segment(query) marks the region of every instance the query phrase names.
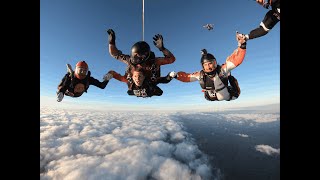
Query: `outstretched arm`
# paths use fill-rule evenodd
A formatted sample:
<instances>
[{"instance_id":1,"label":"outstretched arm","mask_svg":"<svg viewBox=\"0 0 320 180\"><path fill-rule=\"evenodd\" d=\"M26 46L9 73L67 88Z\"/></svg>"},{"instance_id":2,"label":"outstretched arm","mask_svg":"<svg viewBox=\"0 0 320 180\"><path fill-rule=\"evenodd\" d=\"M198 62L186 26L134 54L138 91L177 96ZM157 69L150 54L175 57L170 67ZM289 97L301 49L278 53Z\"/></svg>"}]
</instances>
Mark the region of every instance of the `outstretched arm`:
<instances>
[{"instance_id":1,"label":"outstretched arm","mask_svg":"<svg viewBox=\"0 0 320 180\"><path fill-rule=\"evenodd\" d=\"M222 71L226 74L227 74L232 70L237 67L243 62L246 52L246 40L245 35L241 34L237 32L236 37L236 38L238 42L238 46L233 52L230 56L227 57L226 62L226 63L222 65Z\"/></svg>"},{"instance_id":2,"label":"outstretched arm","mask_svg":"<svg viewBox=\"0 0 320 180\"><path fill-rule=\"evenodd\" d=\"M71 82L71 78L69 78L70 74L71 73L67 73L62 79L58 86L58 92L62 92L65 93L65 90L66 92L68 86L69 86Z\"/></svg>"},{"instance_id":3,"label":"outstretched arm","mask_svg":"<svg viewBox=\"0 0 320 180\"><path fill-rule=\"evenodd\" d=\"M118 50L115 45L109 44L109 54L114 58L126 64L129 64L130 58L130 56L126 54L123 54L122 51Z\"/></svg>"},{"instance_id":4,"label":"outstretched arm","mask_svg":"<svg viewBox=\"0 0 320 180\"><path fill-rule=\"evenodd\" d=\"M172 64L176 59L174 55L167 49L165 49L161 52L163 52L164 57L156 57L156 64L159 65Z\"/></svg>"},{"instance_id":5,"label":"outstretched arm","mask_svg":"<svg viewBox=\"0 0 320 180\"><path fill-rule=\"evenodd\" d=\"M163 39L162 35L158 34L153 37L154 41L153 42L156 47L163 53L164 57L157 57L156 60L156 64L159 65L170 64L174 62L175 61L175 57L169 50L164 47L163 43Z\"/></svg>"},{"instance_id":6,"label":"outstretched arm","mask_svg":"<svg viewBox=\"0 0 320 180\"><path fill-rule=\"evenodd\" d=\"M248 39L253 39L266 35L280 20L280 12L279 14L275 11L277 10L269 10L266 14L264 18L260 24L258 28L252 30L247 36Z\"/></svg>"},{"instance_id":7,"label":"outstretched arm","mask_svg":"<svg viewBox=\"0 0 320 180\"><path fill-rule=\"evenodd\" d=\"M128 83L128 81L125 74L123 77L122 75L112 70L108 72L108 73L112 74L113 78L117 79L119 81L126 83Z\"/></svg>"},{"instance_id":8,"label":"outstretched arm","mask_svg":"<svg viewBox=\"0 0 320 180\"><path fill-rule=\"evenodd\" d=\"M180 72L177 73L177 75L176 79L183 82L192 82L200 80L200 73L199 71L192 73L188 73L180 71Z\"/></svg>"},{"instance_id":9,"label":"outstretched arm","mask_svg":"<svg viewBox=\"0 0 320 180\"><path fill-rule=\"evenodd\" d=\"M112 29L108 29L108 34L109 50L109 54L114 58L124 63L129 64L129 62L130 56L125 54L122 54L122 51L118 50L115 44L115 38L116 40L115 33Z\"/></svg>"},{"instance_id":10,"label":"outstretched arm","mask_svg":"<svg viewBox=\"0 0 320 180\"><path fill-rule=\"evenodd\" d=\"M173 78L177 77L177 73L173 71L169 73L168 72L167 76L158 78L157 80L157 84L160 83L165 84L170 82Z\"/></svg>"},{"instance_id":11,"label":"outstretched arm","mask_svg":"<svg viewBox=\"0 0 320 180\"><path fill-rule=\"evenodd\" d=\"M98 80L90 76L89 82L91 86L92 85L93 85L99 88L104 89L107 85L109 81L107 80L103 80L105 81L101 82Z\"/></svg>"}]
</instances>

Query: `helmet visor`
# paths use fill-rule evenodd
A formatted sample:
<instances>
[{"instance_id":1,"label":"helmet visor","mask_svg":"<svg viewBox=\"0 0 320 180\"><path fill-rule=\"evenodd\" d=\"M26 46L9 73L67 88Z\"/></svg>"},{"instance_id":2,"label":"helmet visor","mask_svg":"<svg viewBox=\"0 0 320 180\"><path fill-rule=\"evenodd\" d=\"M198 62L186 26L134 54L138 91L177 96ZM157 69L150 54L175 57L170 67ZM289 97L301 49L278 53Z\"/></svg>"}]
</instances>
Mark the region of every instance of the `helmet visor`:
<instances>
[{"instance_id":1,"label":"helmet visor","mask_svg":"<svg viewBox=\"0 0 320 180\"><path fill-rule=\"evenodd\" d=\"M140 64L146 61L150 56L150 52L146 52L145 54L141 54L141 55L137 53L134 54L131 58L132 65L133 64Z\"/></svg>"},{"instance_id":2,"label":"helmet visor","mask_svg":"<svg viewBox=\"0 0 320 180\"><path fill-rule=\"evenodd\" d=\"M88 71L88 69L84 67L78 67L80 66L76 67L75 72L77 74L81 76L86 76Z\"/></svg>"}]
</instances>

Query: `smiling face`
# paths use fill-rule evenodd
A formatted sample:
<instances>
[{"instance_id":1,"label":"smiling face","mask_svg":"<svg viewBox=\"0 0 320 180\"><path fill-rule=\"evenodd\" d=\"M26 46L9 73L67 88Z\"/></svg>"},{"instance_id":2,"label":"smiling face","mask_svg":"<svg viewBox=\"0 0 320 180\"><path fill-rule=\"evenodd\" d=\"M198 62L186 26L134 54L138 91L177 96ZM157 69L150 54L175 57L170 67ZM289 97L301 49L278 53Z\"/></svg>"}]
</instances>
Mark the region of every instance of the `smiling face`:
<instances>
[{"instance_id":1,"label":"smiling face","mask_svg":"<svg viewBox=\"0 0 320 180\"><path fill-rule=\"evenodd\" d=\"M80 66L76 67L75 72L76 77L80 79L84 79L86 77L88 70L88 69L84 67L78 67Z\"/></svg>"},{"instance_id":2,"label":"smiling face","mask_svg":"<svg viewBox=\"0 0 320 180\"><path fill-rule=\"evenodd\" d=\"M141 86L142 85L145 78L144 74L140 71L133 71L132 73L132 77L133 81L137 86Z\"/></svg>"},{"instance_id":3,"label":"smiling face","mask_svg":"<svg viewBox=\"0 0 320 180\"><path fill-rule=\"evenodd\" d=\"M207 73L214 71L216 66L216 61L209 61L204 63L203 64L203 71Z\"/></svg>"}]
</instances>

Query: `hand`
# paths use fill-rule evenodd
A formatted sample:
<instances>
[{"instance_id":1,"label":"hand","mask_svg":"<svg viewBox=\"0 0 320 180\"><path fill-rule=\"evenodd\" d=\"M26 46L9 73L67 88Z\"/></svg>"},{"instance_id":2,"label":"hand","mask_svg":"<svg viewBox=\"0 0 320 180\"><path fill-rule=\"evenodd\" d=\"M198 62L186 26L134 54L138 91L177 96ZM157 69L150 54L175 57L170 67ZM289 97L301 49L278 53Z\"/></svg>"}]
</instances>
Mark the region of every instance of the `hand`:
<instances>
[{"instance_id":1,"label":"hand","mask_svg":"<svg viewBox=\"0 0 320 180\"><path fill-rule=\"evenodd\" d=\"M72 73L74 72L71 65L70 64L66 64L67 68L67 70L70 74L74 74Z\"/></svg>"},{"instance_id":2,"label":"hand","mask_svg":"<svg viewBox=\"0 0 320 180\"><path fill-rule=\"evenodd\" d=\"M64 96L64 93L63 92L59 92L58 94L57 92L57 101L60 102L61 102Z\"/></svg>"},{"instance_id":3,"label":"hand","mask_svg":"<svg viewBox=\"0 0 320 180\"><path fill-rule=\"evenodd\" d=\"M270 0L256 0L256 2L264 7L264 8L268 9L270 4L269 1Z\"/></svg>"},{"instance_id":4,"label":"hand","mask_svg":"<svg viewBox=\"0 0 320 180\"><path fill-rule=\"evenodd\" d=\"M247 40L244 34L242 34L237 31L236 32L236 40L238 41L238 45L239 47L245 43L246 43L246 39Z\"/></svg>"},{"instance_id":5,"label":"hand","mask_svg":"<svg viewBox=\"0 0 320 180\"><path fill-rule=\"evenodd\" d=\"M177 77L177 73L174 71L173 71L169 73L169 76L173 78L176 78Z\"/></svg>"},{"instance_id":6,"label":"hand","mask_svg":"<svg viewBox=\"0 0 320 180\"><path fill-rule=\"evenodd\" d=\"M110 73L108 73L104 75L103 79L104 81L108 81L113 78L113 75Z\"/></svg>"},{"instance_id":7,"label":"hand","mask_svg":"<svg viewBox=\"0 0 320 180\"><path fill-rule=\"evenodd\" d=\"M111 44L115 45L115 41L116 37L115 38L115 33L112 29L108 29L107 31L109 36L108 37L109 44Z\"/></svg>"},{"instance_id":8,"label":"hand","mask_svg":"<svg viewBox=\"0 0 320 180\"><path fill-rule=\"evenodd\" d=\"M165 49L163 43L163 39L162 35L158 34L153 37L154 41L153 42L156 47L159 48L160 51L163 51Z\"/></svg>"}]
</instances>

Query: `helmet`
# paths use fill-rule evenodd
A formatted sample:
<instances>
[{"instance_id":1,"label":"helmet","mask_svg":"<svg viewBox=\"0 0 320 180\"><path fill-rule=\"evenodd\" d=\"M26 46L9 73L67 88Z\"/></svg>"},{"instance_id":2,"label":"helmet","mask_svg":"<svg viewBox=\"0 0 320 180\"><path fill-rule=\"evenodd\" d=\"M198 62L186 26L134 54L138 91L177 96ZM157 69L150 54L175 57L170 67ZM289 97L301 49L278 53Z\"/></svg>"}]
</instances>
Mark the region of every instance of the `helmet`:
<instances>
[{"instance_id":1,"label":"helmet","mask_svg":"<svg viewBox=\"0 0 320 180\"><path fill-rule=\"evenodd\" d=\"M209 53L207 53L206 49L202 49L204 50L201 50L202 55L201 60L201 64L203 68L203 64L207 62L212 62L214 66L215 69L217 66L216 58L211 54Z\"/></svg>"},{"instance_id":2,"label":"helmet","mask_svg":"<svg viewBox=\"0 0 320 180\"><path fill-rule=\"evenodd\" d=\"M146 61L150 56L150 46L144 41L139 41L132 46L131 51L131 63L135 65L136 64L140 64Z\"/></svg>"},{"instance_id":3,"label":"helmet","mask_svg":"<svg viewBox=\"0 0 320 180\"><path fill-rule=\"evenodd\" d=\"M78 79L84 79L86 77L88 70L88 66L86 62L84 61L80 61L76 64L75 75Z\"/></svg>"}]
</instances>

